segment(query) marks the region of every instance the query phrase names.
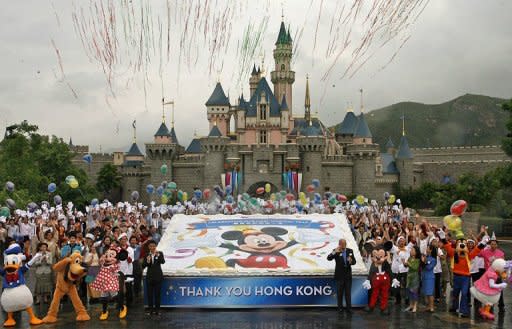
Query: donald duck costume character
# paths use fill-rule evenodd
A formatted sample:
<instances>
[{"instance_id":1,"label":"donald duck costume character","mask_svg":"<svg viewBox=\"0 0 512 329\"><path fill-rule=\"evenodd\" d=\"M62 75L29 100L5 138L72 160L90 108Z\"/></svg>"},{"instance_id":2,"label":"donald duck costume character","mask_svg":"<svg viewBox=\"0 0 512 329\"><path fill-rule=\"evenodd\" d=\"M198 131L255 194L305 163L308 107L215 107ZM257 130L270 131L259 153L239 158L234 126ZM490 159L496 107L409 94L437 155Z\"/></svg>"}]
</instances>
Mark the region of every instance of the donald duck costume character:
<instances>
[{"instance_id":1,"label":"donald duck costume character","mask_svg":"<svg viewBox=\"0 0 512 329\"><path fill-rule=\"evenodd\" d=\"M7 319L4 323L5 327L15 326L16 322L13 317L13 312L25 310L29 315L31 325L38 325L44 322L36 317L32 309L33 297L29 289L25 284L24 274L42 255L36 254L26 265L21 265L24 258L21 247L17 244L13 244L5 251L4 258L4 268L0 270L2 277L3 292L0 300L2 308L7 312Z\"/></svg>"}]
</instances>

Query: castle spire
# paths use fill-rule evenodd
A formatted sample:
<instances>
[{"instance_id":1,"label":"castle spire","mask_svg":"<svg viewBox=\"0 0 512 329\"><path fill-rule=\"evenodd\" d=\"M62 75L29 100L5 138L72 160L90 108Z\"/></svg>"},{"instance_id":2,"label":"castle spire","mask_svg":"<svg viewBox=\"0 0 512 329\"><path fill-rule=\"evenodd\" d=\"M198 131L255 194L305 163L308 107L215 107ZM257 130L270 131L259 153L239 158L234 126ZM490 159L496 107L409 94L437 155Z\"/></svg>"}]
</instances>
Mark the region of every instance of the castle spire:
<instances>
[{"instance_id":1,"label":"castle spire","mask_svg":"<svg viewBox=\"0 0 512 329\"><path fill-rule=\"evenodd\" d=\"M165 123L165 101L163 96L162 98L162 123L166 124Z\"/></svg>"},{"instance_id":2,"label":"castle spire","mask_svg":"<svg viewBox=\"0 0 512 329\"><path fill-rule=\"evenodd\" d=\"M363 90L361 87L360 92L360 110L362 114L364 111L363 95Z\"/></svg>"},{"instance_id":3,"label":"castle spire","mask_svg":"<svg viewBox=\"0 0 512 329\"><path fill-rule=\"evenodd\" d=\"M310 95L309 86L309 77L307 74L306 79L306 84L305 103L305 120L309 122L311 125L311 111L310 107L311 107Z\"/></svg>"},{"instance_id":4,"label":"castle spire","mask_svg":"<svg viewBox=\"0 0 512 329\"><path fill-rule=\"evenodd\" d=\"M132 124L133 130L133 143L136 143L136 120L135 118Z\"/></svg>"},{"instance_id":5,"label":"castle spire","mask_svg":"<svg viewBox=\"0 0 512 329\"><path fill-rule=\"evenodd\" d=\"M405 136L405 115L404 113L401 117L402 123L402 136Z\"/></svg>"}]
</instances>

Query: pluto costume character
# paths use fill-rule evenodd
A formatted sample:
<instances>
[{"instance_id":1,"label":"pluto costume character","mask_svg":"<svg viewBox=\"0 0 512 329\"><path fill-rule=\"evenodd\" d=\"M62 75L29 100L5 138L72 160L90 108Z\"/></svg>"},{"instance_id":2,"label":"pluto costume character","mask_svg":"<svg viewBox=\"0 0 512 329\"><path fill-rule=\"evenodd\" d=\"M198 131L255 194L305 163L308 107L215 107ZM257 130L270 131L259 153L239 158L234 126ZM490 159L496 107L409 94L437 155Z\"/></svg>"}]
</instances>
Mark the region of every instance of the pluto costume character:
<instances>
[{"instance_id":1,"label":"pluto costume character","mask_svg":"<svg viewBox=\"0 0 512 329\"><path fill-rule=\"evenodd\" d=\"M506 280L507 274L505 269L506 261L503 259L496 259L480 279L475 282L473 287L469 288L472 296L482 303L483 307L478 310L480 314L484 319L494 320L494 316L490 311L494 304L498 303L500 296L502 290L506 288L507 282L497 283L498 279Z\"/></svg>"},{"instance_id":2,"label":"pluto costume character","mask_svg":"<svg viewBox=\"0 0 512 329\"><path fill-rule=\"evenodd\" d=\"M41 254L36 254L33 259L23 266L21 264L24 258L22 251L19 245L13 244L5 251L4 258L4 267L0 272L3 277L3 292L1 298L1 303L2 307L7 313L7 319L4 323L5 327L15 326L16 322L13 317L13 312L26 310L29 315L31 325L43 324L43 321L37 318L32 310L33 298L32 294L29 289L25 284L24 273L30 268L32 264L40 258Z\"/></svg>"},{"instance_id":3,"label":"pluto costume character","mask_svg":"<svg viewBox=\"0 0 512 329\"><path fill-rule=\"evenodd\" d=\"M57 274L56 286L52 301L47 316L42 320L46 323L55 323L57 320L57 316L61 299L64 295L68 294L77 315L76 321L86 321L90 320L90 316L88 314L79 297L76 286L81 278L87 274L87 270L82 265L82 257L79 252L73 252L70 256L63 259L54 265L53 269Z\"/></svg>"}]
</instances>

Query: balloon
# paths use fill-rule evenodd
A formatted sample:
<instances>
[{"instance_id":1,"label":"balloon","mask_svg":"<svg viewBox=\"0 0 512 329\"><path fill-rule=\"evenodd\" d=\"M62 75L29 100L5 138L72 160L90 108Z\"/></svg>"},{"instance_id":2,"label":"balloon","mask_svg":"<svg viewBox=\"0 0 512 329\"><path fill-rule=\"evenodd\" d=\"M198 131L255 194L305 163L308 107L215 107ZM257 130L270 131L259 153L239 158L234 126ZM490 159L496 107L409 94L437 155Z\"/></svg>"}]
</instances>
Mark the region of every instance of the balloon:
<instances>
[{"instance_id":1,"label":"balloon","mask_svg":"<svg viewBox=\"0 0 512 329\"><path fill-rule=\"evenodd\" d=\"M161 198L161 202L162 204L166 204L168 201L168 197L166 195L162 195Z\"/></svg>"},{"instance_id":2,"label":"balloon","mask_svg":"<svg viewBox=\"0 0 512 329\"><path fill-rule=\"evenodd\" d=\"M160 185L165 189L168 187L168 182L166 181L162 181Z\"/></svg>"},{"instance_id":3,"label":"balloon","mask_svg":"<svg viewBox=\"0 0 512 329\"><path fill-rule=\"evenodd\" d=\"M56 187L57 188L55 183L50 183L48 186L48 192L50 193L54 193L56 191Z\"/></svg>"},{"instance_id":4,"label":"balloon","mask_svg":"<svg viewBox=\"0 0 512 329\"><path fill-rule=\"evenodd\" d=\"M295 198L293 194L289 193L287 194L286 194L285 198L289 201L293 201Z\"/></svg>"},{"instance_id":5,"label":"balloon","mask_svg":"<svg viewBox=\"0 0 512 329\"><path fill-rule=\"evenodd\" d=\"M364 196L362 195L357 195L356 200L357 204L359 205L363 205L365 200Z\"/></svg>"},{"instance_id":6,"label":"balloon","mask_svg":"<svg viewBox=\"0 0 512 329\"><path fill-rule=\"evenodd\" d=\"M77 180L75 179L74 179L69 182L69 186L73 189L75 189L79 187L79 184Z\"/></svg>"},{"instance_id":7,"label":"balloon","mask_svg":"<svg viewBox=\"0 0 512 329\"><path fill-rule=\"evenodd\" d=\"M100 201L96 198L95 198L91 200L91 204L94 208L99 202Z\"/></svg>"},{"instance_id":8,"label":"balloon","mask_svg":"<svg viewBox=\"0 0 512 329\"><path fill-rule=\"evenodd\" d=\"M389 192L385 192L384 195L384 199L387 200L389 199L390 195L390 193Z\"/></svg>"},{"instance_id":9,"label":"balloon","mask_svg":"<svg viewBox=\"0 0 512 329\"><path fill-rule=\"evenodd\" d=\"M91 154L87 154L83 156L82 160L87 163L90 164L91 164L92 160L92 156Z\"/></svg>"},{"instance_id":10,"label":"balloon","mask_svg":"<svg viewBox=\"0 0 512 329\"><path fill-rule=\"evenodd\" d=\"M315 190L315 186L311 184L312 185L308 185L306 188L306 191L309 193L313 193Z\"/></svg>"},{"instance_id":11,"label":"balloon","mask_svg":"<svg viewBox=\"0 0 512 329\"><path fill-rule=\"evenodd\" d=\"M230 195L232 191L232 189L231 185L227 185L225 190L227 195Z\"/></svg>"},{"instance_id":12,"label":"balloon","mask_svg":"<svg viewBox=\"0 0 512 329\"><path fill-rule=\"evenodd\" d=\"M35 202L30 202L27 206L28 210L31 212L35 212L39 207Z\"/></svg>"},{"instance_id":13,"label":"balloon","mask_svg":"<svg viewBox=\"0 0 512 329\"><path fill-rule=\"evenodd\" d=\"M265 186L265 191L266 193L270 193L271 191L271 187L270 183L266 183Z\"/></svg>"},{"instance_id":14,"label":"balloon","mask_svg":"<svg viewBox=\"0 0 512 329\"><path fill-rule=\"evenodd\" d=\"M332 197L332 193L330 192L325 192L324 194L324 198L328 200Z\"/></svg>"},{"instance_id":15,"label":"balloon","mask_svg":"<svg viewBox=\"0 0 512 329\"><path fill-rule=\"evenodd\" d=\"M148 184L146 187L146 192L149 194L153 194L155 189L154 190L154 186L152 184Z\"/></svg>"},{"instance_id":16,"label":"balloon","mask_svg":"<svg viewBox=\"0 0 512 329\"><path fill-rule=\"evenodd\" d=\"M210 189L206 189L203 191L203 195L204 199L209 199L211 195L211 193Z\"/></svg>"},{"instance_id":17,"label":"balloon","mask_svg":"<svg viewBox=\"0 0 512 329\"><path fill-rule=\"evenodd\" d=\"M160 168L161 173L164 175L168 174L167 173L168 168L166 164L163 164Z\"/></svg>"},{"instance_id":18,"label":"balloon","mask_svg":"<svg viewBox=\"0 0 512 329\"><path fill-rule=\"evenodd\" d=\"M461 231L462 227L462 222L460 218L460 217L452 215L448 215L443 218L443 221L446 227L451 231Z\"/></svg>"},{"instance_id":19,"label":"balloon","mask_svg":"<svg viewBox=\"0 0 512 329\"><path fill-rule=\"evenodd\" d=\"M139 199L139 195L140 196L138 191L133 191L131 194L132 201L136 201Z\"/></svg>"},{"instance_id":20,"label":"balloon","mask_svg":"<svg viewBox=\"0 0 512 329\"><path fill-rule=\"evenodd\" d=\"M16 204L15 201L9 198L10 199L6 199L6 204L10 209L14 209L16 208Z\"/></svg>"},{"instance_id":21,"label":"balloon","mask_svg":"<svg viewBox=\"0 0 512 329\"><path fill-rule=\"evenodd\" d=\"M297 210L299 213L303 211L303 205L301 203L297 203L296 206Z\"/></svg>"},{"instance_id":22,"label":"balloon","mask_svg":"<svg viewBox=\"0 0 512 329\"><path fill-rule=\"evenodd\" d=\"M177 184L175 182L171 182L167 184L167 188L168 188L174 191L175 190L177 189Z\"/></svg>"},{"instance_id":23,"label":"balloon","mask_svg":"<svg viewBox=\"0 0 512 329\"><path fill-rule=\"evenodd\" d=\"M68 175L65 179L66 184L68 184L69 185L72 180L76 179L75 176L71 175Z\"/></svg>"},{"instance_id":24,"label":"balloon","mask_svg":"<svg viewBox=\"0 0 512 329\"><path fill-rule=\"evenodd\" d=\"M228 195L226 199L226 202L229 204L233 203L234 200L233 197L234 196Z\"/></svg>"},{"instance_id":25,"label":"balloon","mask_svg":"<svg viewBox=\"0 0 512 329\"><path fill-rule=\"evenodd\" d=\"M6 190L9 192L13 192L15 187L14 183L10 181L9 180L6 184Z\"/></svg>"},{"instance_id":26,"label":"balloon","mask_svg":"<svg viewBox=\"0 0 512 329\"><path fill-rule=\"evenodd\" d=\"M10 211L8 207L4 207L0 208L0 217L4 217L6 218L10 216Z\"/></svg>"},{"instance_id":27,"label":"balloon","mask_svg":"<svg viewBox=\"0 0 512 329\"><path fill-rule=\"evenodd\" d=\"M170 189L166 188L168 189L166 189L163 191L163 195L167 196L168 198L172 198L171 197L173 193Z\"/></svg>"},{"instance_id":28,"label":"balloon","mask_svg":"<svg viewBox=\"0 0 512 329\"><path fill-rule=\"evenodd\" d=\"M187 192L183 192L183 196L182 197L184 202L188 201L188 193Z\"/></svg>"},{"instance_id":29,"label":"balloon","mask_svg":"<svg viewBox=\"0 0 512 329\"><path fill-rule=\"evenodd\" d=\"M244 201L248 201L250 199L250 195L248 193L244 193L242 194L242 198Z\"/></svg>"},{"instance_id":30,"label":"balloon","mask_svg":"<svg viewBox=\"0 0 512 329\"><path fill-rule=\"evenodd\" d=\"M54 199L54 203L57 205L61 205L62 204L62 200L61 196L57 195L55 195L53 201Z\"/></svg>"},{"instance_id":31,"label":"balloon","mask_svg":"<svg viewBox=\"0 0 512 329\"><path fill-rule=\"evenodd\" d=\"M224 196L224 192L220 186L219 185L215 185L217 186L214 186L214 189L218 196L221 198Z\"/></svg>"},{"instance_id":32,"label":"balloon","mask_svg":"<svg viewBox=\"0 0 512 329\"><path fill-rule=\"evenodd\" d=\"M329 198L329 206L334 207L338 202L335 196L331 196L331 198Z\"/></svg>"},{"instance_id":33,"label":"balloon","mask_svg":"<svg viewBox=\"0 0 512 329\"><path fill-rule=\"evenodd\" d=\"M264 193L265 192L265 188L264 187L260 187L256 189L256 194L260 195Z\"/></svg>"},{"instance_id":34,"label":"balloon","mask_svg":"<svg viewBox=\"0 0 512 329\"><path fill-rule=\"evenodd\" d=\"M177 193L177 198L181 201L183 201L183 191L179 190Z\"/></svg>"},{"instance_id":35,"label":"balloon","mask_svg":"<svg viewBox=\"0 0 512 329\"><path fill-rule=\"evenodd\" d=\"M394 196L393 194L389 196L388 203L391 204L395 203L396 199L395 194Z\"/></svg>"},{"instance_id":36,"label":"balloon","mask_svg":"<svg viewBox=\"0 0 512 329\"><path fill-rule=\"evenodd\" d=\"M161 186L159 186L156 190L156 191L158 195L158 196L162 196L164 191L164 188Z\"/></svg>"},{"instance_id":37,"label":"balloon","mask_svg":"<svg viewBox=\"0 0 512 329\"><path fill-rule=\"evenodd\" d=\"M312 182L312 186L313 184L314 188L319 188L320 186L320 181L317 179L313 179Z\"/></svg>"},{"instance_id":38,"label":"balloon","mask_svg":"<svg viewBox=\"0 0 512 329\"><path fill-rule=\"evenodd\" d=\"M194 189L194 194L195 198L200 199L201 199L203 194L201 190L197 189L195 191Z\"/></svg>"},{"instance_id":39,"label":"balloon","mask_svg":"<svg viewBox=\"0 0 512 329\"><path fill-rule=\"evenodd\" d=\"M306 200L306 196L304 192L299 192L299 200Z\"/></svg>"},{"instance_id":40,"label":"balloon","mask_svg":"<svg viewBox=\"0 0 512 329\"><path fill-rule=\"evenodd\" d=\"M464 200L457 200L451 205L450 210L451 215L458 216L462 216L465 212L467 208L468 203Z\"/></svg>"},{"instance_id":41,"label":"balloon","mask_svg":"<svg viewBox=\"0 0 512 329\"><path fill-rule=\"evenodd\" d=\"M270 200L275 201L276 201L276 194L274 193L273 192L270 196Z\"/></svg>"},{"instance_id":42,"label":"balloon","mask_svg":"<svg viewBox=\"0 0 512 329\"><path fill-rule=\"evenodd\" d=\"M259 202L257 198L250 198L249 202L252 204L250 205L257 206L259 205Z\"/></svg>"},{"instance_id":43,"label":"balloon","mask_svg":"<svg viewBox=\"0 0 512 329\"><path fill-rule=\"evenodd\" d=\"M337 197L338 201L342 202L343 203L347 202L348 198L344 195L342 194L338 194Z\"/></svg>"}]
</instances>

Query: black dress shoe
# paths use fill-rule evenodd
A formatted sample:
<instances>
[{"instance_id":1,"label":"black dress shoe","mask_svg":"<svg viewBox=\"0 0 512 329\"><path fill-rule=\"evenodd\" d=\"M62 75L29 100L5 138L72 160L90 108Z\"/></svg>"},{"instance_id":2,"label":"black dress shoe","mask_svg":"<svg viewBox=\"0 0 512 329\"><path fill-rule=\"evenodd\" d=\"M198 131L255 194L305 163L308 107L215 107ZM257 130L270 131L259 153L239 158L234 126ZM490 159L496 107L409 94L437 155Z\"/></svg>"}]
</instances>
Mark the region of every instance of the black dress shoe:
<instances>
[{"instance_id":1,"label":"black dress shoe","mask_svg":"<svg viewBox=\"0 0 512 329\"><path fill-rule=\"evenodd\" d=\"M353 312L349 307L348 309L347 307L346 312L348 315L352 315L353 313Z\"/></svg>"}]
</instances>

